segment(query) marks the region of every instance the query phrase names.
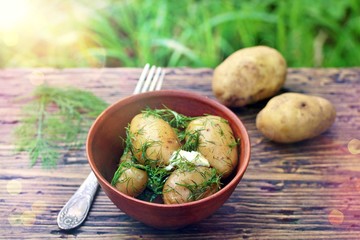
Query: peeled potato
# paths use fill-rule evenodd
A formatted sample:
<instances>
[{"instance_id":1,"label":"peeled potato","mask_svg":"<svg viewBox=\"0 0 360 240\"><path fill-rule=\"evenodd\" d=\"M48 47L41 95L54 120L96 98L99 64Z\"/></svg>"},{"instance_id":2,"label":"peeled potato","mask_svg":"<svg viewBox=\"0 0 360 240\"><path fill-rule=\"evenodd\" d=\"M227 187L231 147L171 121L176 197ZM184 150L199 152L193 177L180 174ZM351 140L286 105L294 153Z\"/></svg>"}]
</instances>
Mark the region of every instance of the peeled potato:
<instances>
[{"instance_id":1,"label":"peeled potato","mask_svg":"<svg viewBox=\"0 0 360 240\"><path fill-rule=\"evenodd\" d=\"M208 115L209 116L200 117L190 122L186 130L188 135L195 134L199 134L199 144L196 150L202 154L209 162L211 167L215 168L220 175L224 178L228 177L234 170L238 163L237 141L234 137L233 132L228 122L224 119L218 116ZM186 140L189 141L188 136Z\"/></svg>"},{"instance_id":2,"label":"peeled potato","mask_svg":"<svg viewBox=\"0 0 360 240\"><path fill-rule=\"evenodd\" d=\"M334 106L325 98L296 93L284 93L271 99L264 108L258 113L256 120L256 127L268 138L276 142L285 143L292 143L312 138L319 135L328 129L333 123L335 121L336 113Z\"/></svg>"},{"instance_id":3,"label":"peeled potato","mask_svg":"<svg viewBox=\"0 0 360 240\"><path fill-rule=\"evenodd\" d=\"M115 188L127 195L129 196L136 197L143 192L146 187L148 179L148 175L146 171L134 167L130 167L130 168L125 169L117 181L115 185Z\"/></svg>"},{"instance_id":4,"label":"peeled potato","mask_svg":"<svg viewBox=\"0 0 360 240\"><path fill-rule=\"evenodd\" d=\"M212 81L212 89L214 94L219 101L225 105L231 107L240 107L274 96L283 85L286 79L287 69L287 65L285 60L281 54L275 49L264 46L258 46L240 49L231 55L215 68Z\"/></svg>"},{"instance_id":5,"label":"peeled potato","mask_svg":"<svg viewBox=\"0 0 360 240\"><path fill-rule=\"evenodd\" d=\"M131 140L133 147L133 153L139 163L146 165L155 165L159 166L164 165L168 165L170 157L174 151L180 148L180 143L176 134L174 130L169 123L159 118L155 117L151 115L143 114L137 114L132 120L130 124L130 128L129 132L131 136Z\"/></svg>"},{"instance_id":6,"label":"peeled potato","mask_svg":"<svg viewBox=\"0 0 360 240\"><path fill-rule=\"evenodd\" d=\"M198 200L206 197L211 195L216 192L219 188L219 184L217 176L215 171L212 171L212 169L207 167L200 166L192 169L177 169L173 172L171 174L164 184L163 193L163 199L165 204L177 204L189 202Z\"/></svg>"}]
</instances>

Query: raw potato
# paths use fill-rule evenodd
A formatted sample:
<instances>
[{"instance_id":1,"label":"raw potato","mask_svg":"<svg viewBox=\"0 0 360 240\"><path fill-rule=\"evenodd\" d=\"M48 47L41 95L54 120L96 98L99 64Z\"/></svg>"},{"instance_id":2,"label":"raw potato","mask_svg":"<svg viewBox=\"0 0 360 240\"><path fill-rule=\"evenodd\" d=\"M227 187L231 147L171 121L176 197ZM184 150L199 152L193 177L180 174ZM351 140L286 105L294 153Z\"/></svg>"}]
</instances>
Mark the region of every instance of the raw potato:
<instances>
[{"instance_id":1,"label":"raw potato","mask_svg":"<svg viewBox=\"0 0 360 240\"><path fill-rule=\"evenodd\" d=\"M137 114L132 120L130 124L130 128L131 140L133 148L133 153L136 158L140 164L146 165L148 164L160 166L169 164L169 158L173 152L180 148L180 144L177 136L175 132L169 124L165 121L159 118L157 118L151 115L141 114Z\"/></svg>"},{"instance_id":2,"label":"raw potato","mask_svg":"<svg viewBox=\"0 0 360 240\"><path fill-rule=\"evenodd\" d=\"M237 143L235 139L231 128L226 120L221 118L221 117L209 115L210 116L201 117L194 120L190 122L186 130L189 134L199 133L199 145L197 151L201 153L209 162L211 167L215 168L220 175L224 178L230 175L235 168L237 164L238 160Z\"/></svg>"},{"instance_id":3,"label":"raw potato","mask_svg":"<svg viewBox=\"0 0 360 240\"><path fill-rule=\"evenodd\" d=\"M148 175L147 172L140 169L134 167L130 167L125 170L124 171L120 176L117 182L116 181L115 188L117 189L121 192L129 196L136 197L144 191L146 187L148 179Z\"/></svg>"},{"instance_id":4,"label":"raw potato","mask_svg":"<svg viewBox=\"0 0 360 240\"><path fill-rule=\"evenodd\" d=\"M212 83L212 89L214 94L220 102L230 107L240 107L274 96L283 85L286 79L287 67L286 61L278 51L272 48L264 46L257 46L255 47L245 48L237 51L224 60L214 71Z\"/></svg>"},{"instance_id":5,"label":"raw potato","mask_svg":"<svg viewBox=\"0 0 360 240\"><path fill-rule=\"evenodd\" d=\"M333 123L335 121L336 113L335 109L329 101L320 97L296 93L284 93L271 99L267 104L264 109L259 112L256 119L256 127L268 138L276 142L287 143L292 143L315 137L328 129Z\"/></svg>"},{"instance_id":6,"label":"raw potato","mask_svg":"<svg viewBox=\"0 0 360 240\"><path fill-rule=\"evenodd\" d=\"M219 187L217 180L216 172L211 170L211 168L205 167L200 166L190 170L177 169L172 173L167 180L164 185L163 192L163 199L165 204L177 204L189 202L198 200L206 197L211 195L217 191Z\"/></svg>"}]
</instances>

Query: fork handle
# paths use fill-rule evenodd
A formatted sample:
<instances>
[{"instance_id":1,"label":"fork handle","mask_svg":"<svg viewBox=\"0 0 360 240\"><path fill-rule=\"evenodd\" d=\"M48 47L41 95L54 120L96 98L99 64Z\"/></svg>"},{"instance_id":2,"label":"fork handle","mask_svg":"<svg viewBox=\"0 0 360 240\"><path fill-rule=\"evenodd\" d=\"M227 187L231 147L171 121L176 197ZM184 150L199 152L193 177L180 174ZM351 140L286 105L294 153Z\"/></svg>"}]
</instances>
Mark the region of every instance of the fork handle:
<instances>
[{"instance_id":1,"label":"fork handle","mask_svg":"<svg viewBox=\"0 0 360 240\"><path fill-rule=\"evenodd\" d=\"M83 222L87 215L92 204L94 197L99 185L95 175L91 170L91 172L86 179L79 188L64 206L61 210L58 215L57 221L59 228L65 230L69 230L78 227Z\"/></svg>"}]
</instances>

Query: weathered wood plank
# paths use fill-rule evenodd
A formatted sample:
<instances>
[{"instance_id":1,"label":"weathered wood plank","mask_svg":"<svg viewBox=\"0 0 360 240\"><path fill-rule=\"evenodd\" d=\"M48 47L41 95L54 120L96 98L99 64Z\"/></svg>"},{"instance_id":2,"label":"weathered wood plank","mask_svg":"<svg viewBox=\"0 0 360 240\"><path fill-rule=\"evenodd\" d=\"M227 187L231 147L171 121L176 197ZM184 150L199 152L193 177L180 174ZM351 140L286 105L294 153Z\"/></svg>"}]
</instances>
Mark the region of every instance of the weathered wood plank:
<instances>
[{"instance_id":1,"label":"weathered wood plank","mask_svg":"<svg viewBox=\"0 0 360 240\"><path fill-rule=\"evenodd\" d=\"M82 227L69 232L60 231L56 224L57 213L82 182L90 170L86 160L85 149L67 151L63 149L64 156L56 169L46 170L37 165L29 169L29 160L26 154L14 152L12 133L23 117L21 108L29 99L31 91L36 87L33 83L44 81L56 86L72 86L81 88L92 92L110 104L132 93L142 68L113 69L16 69L0 70L0 186L0 238L12 239L27 238L31 239L72 238L91 239L97 237L114 239L166 239L178 237L185 239L234 239L238 238L261 239L357 239L360 234L360 155L351 153L348 148L349 140L360 139L360 68L344 69L289 69L287 80L283 90L307 93L328 98L335 105L337 112L337 120L330 130L316 138L296 144L285 145L273 143L262 136L255 127L256 114L265 105L265 101L247 107L232 109L244 123L248 130L252 144L252 159L246 174L229 200L213 215L201 222L177 231L162 231L150 228L132 219L116 208L100 189L87 220ZM211 90L212 69L168 68L163 89L179 89L196 92L214 99Z\"/></svg>"}]
</instances>

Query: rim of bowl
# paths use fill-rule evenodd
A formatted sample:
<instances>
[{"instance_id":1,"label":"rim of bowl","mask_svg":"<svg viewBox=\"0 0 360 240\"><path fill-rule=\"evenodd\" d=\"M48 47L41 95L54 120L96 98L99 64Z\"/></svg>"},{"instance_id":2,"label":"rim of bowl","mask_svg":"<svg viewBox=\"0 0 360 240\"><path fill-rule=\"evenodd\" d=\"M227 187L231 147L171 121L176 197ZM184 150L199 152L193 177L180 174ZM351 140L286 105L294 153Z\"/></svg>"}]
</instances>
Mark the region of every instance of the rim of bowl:
<instances>
[{"instance_id":1,"label":"rim of bowl","mask_svg":"<svg viewBox=\"0 0 360 240\"><path fill-rule=\"evenodd\" d=\"M244 125L237 115L228 108L220 103L212 99L193 92L191 92L180 90L159 90L156 91L141 93L124 97L107 107L96 119L90 128L88 134L89 132L86 142L86 152L89 165L99 181L99 180L108 187L115 191L123 197L129 200L153 207L166 208L172 208L189 206L201 204L215 198L233 186L239 183L247 168L250 161L251 149L249 136ZM244 149L241 149L244 153L243 163L240 168L230 181L222 188L217 192L205 198L187 203L175 204L171 204L155 203L142 200L129 196L119 191L110 184L99 172L94 163L90 149L90 142L93 137L93 130L103 116L104 115L112 111L113 106L118 104L121 102L125 104L132 101L137 101L140 99L152 98L158 96L174 96L193 99L215 107L219 109L232 118L236 125L240 128L241 134L241 142L244 146Z\"/></svg>"}]
</instances>

